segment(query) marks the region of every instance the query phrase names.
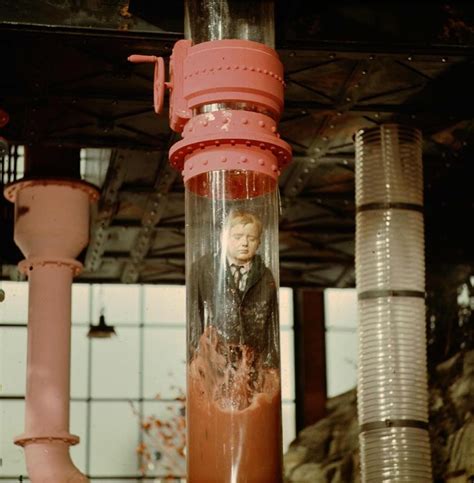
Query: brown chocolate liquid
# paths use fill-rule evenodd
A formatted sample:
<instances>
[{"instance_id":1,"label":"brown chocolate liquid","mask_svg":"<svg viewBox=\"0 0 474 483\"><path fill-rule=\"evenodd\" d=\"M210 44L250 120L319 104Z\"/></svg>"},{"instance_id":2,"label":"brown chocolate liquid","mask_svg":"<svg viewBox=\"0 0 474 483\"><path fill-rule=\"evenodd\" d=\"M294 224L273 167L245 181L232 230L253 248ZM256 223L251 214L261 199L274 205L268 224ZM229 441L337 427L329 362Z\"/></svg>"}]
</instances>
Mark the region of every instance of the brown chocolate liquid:
<instances>
[{"instance_id":1,"label":"brown chocolate liquid","mask_svg":"<svg viewBox=\"0 0 474 483\"><path fill-rule=\"evenodd\" d=\"M198 350L188 367L187 421L188 429L187 452L187 481L191 483L254 483L278 483L282 481L281 402L279 371L275 369L264 368L259 364L250 348L243 346L226 347L219 343L215 332L207 330L201 337Z\"/></svg>"}]
</instances>

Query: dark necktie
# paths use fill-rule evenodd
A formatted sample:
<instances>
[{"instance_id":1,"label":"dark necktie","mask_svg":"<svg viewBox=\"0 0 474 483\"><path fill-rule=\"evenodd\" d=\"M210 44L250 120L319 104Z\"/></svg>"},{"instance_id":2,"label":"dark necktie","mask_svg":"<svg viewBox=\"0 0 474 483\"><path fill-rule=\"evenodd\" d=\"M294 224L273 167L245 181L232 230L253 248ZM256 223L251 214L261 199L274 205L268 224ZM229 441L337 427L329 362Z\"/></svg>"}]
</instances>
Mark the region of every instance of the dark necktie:
<instances>
[{"instance_id":1,"label":"dark necktie","mask_svg":"<svg viewBox=\"0 0 474 483\"><path fill-rule=\"evenodd\" d=\"M240 284L243 276L245 272L245 267L234 264L231 265L234 269L234 274L233 274L236 287L241 291Z\"/></svg>"}]
</instances>

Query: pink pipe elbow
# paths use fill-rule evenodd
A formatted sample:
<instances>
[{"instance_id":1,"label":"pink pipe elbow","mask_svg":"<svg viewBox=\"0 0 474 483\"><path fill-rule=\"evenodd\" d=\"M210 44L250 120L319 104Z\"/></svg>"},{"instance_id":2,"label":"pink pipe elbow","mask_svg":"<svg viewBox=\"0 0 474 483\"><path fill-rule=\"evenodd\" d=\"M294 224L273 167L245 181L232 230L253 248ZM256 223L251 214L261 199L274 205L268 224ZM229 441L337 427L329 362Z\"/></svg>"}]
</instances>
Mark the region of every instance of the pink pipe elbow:
<instances>
[{"instance_id":1,"label":"pink pipe elbow","mask_svg":"<svg viewBox=\"0 0 474 483\"><path fill-rule=\"evenodd\" d=\"M70 457L68 443L60 442L33 443L28 444L24 447L28 474L30 479L33 483L68 483L89 482L89 479L76 468Z\"/></svg>"},{"instance_id":2,"label":"pink pipe elbow","mask_svg":"<svg viewBox=\"0 0 474 483\"><path fill-rule=\"evenodd\" d=\"M71 328L71 287L73 278L83 266L74 259L87 244L89 221L89 204L91 199L97 199L97 191L85 183L78 181L50 180L20 180L5 190L5 197L15 203L15 241L26 257L19 265L20 270L28 275L29 287L28 340L25 433L15 439L15 443L24 447L29 478L34 483L69 483L90 481L74 465L69 454L69 446L79 443L79 437L69 434L70 362Z\"/></svg>"}]
</instances>

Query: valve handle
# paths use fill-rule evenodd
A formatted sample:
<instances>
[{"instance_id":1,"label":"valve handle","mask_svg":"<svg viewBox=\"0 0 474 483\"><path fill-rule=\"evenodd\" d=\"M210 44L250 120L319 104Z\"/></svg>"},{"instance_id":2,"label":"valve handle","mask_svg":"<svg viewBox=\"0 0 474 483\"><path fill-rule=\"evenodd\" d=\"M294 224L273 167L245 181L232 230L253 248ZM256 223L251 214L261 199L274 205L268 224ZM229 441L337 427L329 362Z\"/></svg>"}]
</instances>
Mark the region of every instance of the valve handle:
<instances>
[{"instance_id":1,"label":"valve handle","mask_svg":"<svg viewBox=\"0 0 474 483\"><path fill-rule=\"evenodd\" d=\"M153 87L154 95L154 109L156 114L160 114L163 108L164 101L165 87L171 88L169 84L165 82L165 71L163 58L151 55L139 55L135 54L128 57L128 61L135 63L155 63L154 76L154 83Z\"/></svg>"}]
</instances>

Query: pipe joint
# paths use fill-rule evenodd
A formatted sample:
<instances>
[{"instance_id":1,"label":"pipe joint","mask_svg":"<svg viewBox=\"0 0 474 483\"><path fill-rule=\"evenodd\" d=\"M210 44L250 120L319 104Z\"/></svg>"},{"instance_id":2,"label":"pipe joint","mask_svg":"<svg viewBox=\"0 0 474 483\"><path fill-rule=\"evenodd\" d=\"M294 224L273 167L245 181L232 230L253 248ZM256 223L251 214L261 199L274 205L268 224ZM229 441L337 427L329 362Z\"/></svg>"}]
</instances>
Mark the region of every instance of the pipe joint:
<instances>
[{"instance_id":1,"label":"pipe joint","mask_svg":"<svg viewBox=\"0 0 474 483\"><path fill-rule=\"evenodd\" d=\"M75 258L87 244L89 233L89 204L98 199L98 190L93 186L80 180L62 179L25 178L5 187L5 197L10 201L15 203L15 224L14 233L15 241L27 259L46 259L51 260Z\"/></svg>"},{"instance_id":2,"label":"pipe joint","mask_svg":"<svg viewBox=\"0 0 474 483\"><path fill-rule=\"evenodd\" d=\"M13 203L17 202L17 197L19 192L26 188L42 186L44 187L51 186L56 186L67 187L81 191L85 193L90 201L91 202L96 202L99 198L99 190L93 185L84 181L80 180L64 178L32 178L26 177L6 186L4 191L4 195L7 200Z\"/></svg>"},{"instance_id":3,"label":"pipe joint","mask_svg":"<svg viewBox=\"0 0 474 483\"><path fill-rule=\"evenodd\" d=\"M83 265L75 259L59 258L51 259L47 259L39 257L35 258L29 258L22 261L18 264L19 271L26 275L37 267L53 266L62 267L66 267L70 268L72 272L74 277L80 274L83 268Z\"/></svg>"},{"instance_id":4,"label":"pipe joint","mask_svg":"<svg viewBox=\"0 0 474 483\"><path fill-rule=\"evenodd\" d=\"M238 110L223 110L197 115L190 120L183 131L183 140L173 145L170 151L170 163L182 173L185 182L192 177L209 171L220 170L249 170L265 174L276 179L283 168L291 162L291 148L285 141L281 140L277 130L277 124L273 119L261 113Z\"/></svg>"},{"instance_id":5,"label":"pipe joint","mask_svg":"<svg viewBox=\"0 0 474 483\"><path fill-rule=\"evenodd\" d=\"M67 432L55 434L47 435L32 435L26 434L18 436L14 440L14 444L23 447L29 444L40 443L64 443L70 446L76 445L80 442L80 438L78 436L70 434Z\"/></svg>"},{"instance_id":6,"label":"pipe joint","mask_svg":"<svg viewBox=\"0 0 474 483\"><path fill-rule=\"evenodd\" d=\"M194 46L190 40L180 40L175 44L170 60L170 82L164 82L164 64L162 59L154 56L131 55L128 60L135 63L147 62L155 64L154 90L154 106L157 113L161 112L165 88L171 89L169 114L171 128L177 132L182 132L186 124L193 115L193 111L203 106L219 103L233 103L246 104L262 112L268 112L271 117L278 120L283 110L284 89L283 66L275 50L257 42L246 40L229 39L204 42Z\"/></svg>"}]
</instances>

